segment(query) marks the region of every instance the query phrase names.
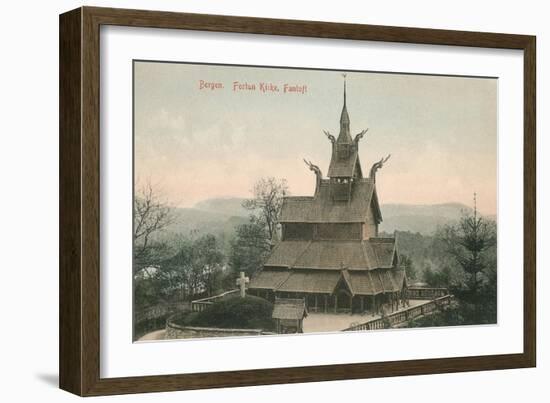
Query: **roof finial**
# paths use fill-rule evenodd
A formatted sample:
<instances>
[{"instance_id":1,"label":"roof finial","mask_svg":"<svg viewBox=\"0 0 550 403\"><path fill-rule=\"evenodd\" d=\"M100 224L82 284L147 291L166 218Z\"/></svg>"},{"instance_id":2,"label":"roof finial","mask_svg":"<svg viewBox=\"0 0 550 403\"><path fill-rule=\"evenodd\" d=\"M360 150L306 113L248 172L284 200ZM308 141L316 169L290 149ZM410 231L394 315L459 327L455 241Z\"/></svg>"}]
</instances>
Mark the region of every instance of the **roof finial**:
<instances>
[{"instance_id":1,"label":"roof finial","mask_svg":"<svg viewBox=\"0 0 550 403\"><path fill-rule=\"evenodd\" d=\"M345 73L342 74L342 75L344 79L344 107L346 107L346 78L347 74Z\"/></svg>"},{"instance_id":2,"label":"roof finial","mask_svg":"<svg viewBox=\"0 0 550 403\"><path fill-rule=\"evenodd\" d=\"M340 120L340 133L337 141L345 143L350 144L352 143L351 136L349 132L350 122L346 104L346 79L347 73L342 73L344 80L344 101L341 115Z\"/></svg>"}]
</instances>

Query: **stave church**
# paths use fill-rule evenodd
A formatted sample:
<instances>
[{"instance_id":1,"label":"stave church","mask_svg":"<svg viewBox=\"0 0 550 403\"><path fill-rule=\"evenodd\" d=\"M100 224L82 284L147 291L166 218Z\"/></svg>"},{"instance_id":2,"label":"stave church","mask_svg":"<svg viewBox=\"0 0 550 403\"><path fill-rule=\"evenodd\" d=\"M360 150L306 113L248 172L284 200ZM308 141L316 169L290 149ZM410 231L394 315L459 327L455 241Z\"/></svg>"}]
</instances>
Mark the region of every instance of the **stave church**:
<instances>
[{"instance_id":1,"label":"stave church","mask_svg":"<svg viewBox=\"0 0 550 403\"><path fill-rule=\"evenodd\" d=\"M346 105L346 84L344 80L343 106L340 118L340 130L337 138L324 131L331 144L331 157L327 178L323 177L320 168L309 161L305 161L317 179L313 196L293 196L284 198L280 217L281 231L281 240L273 249L263 268L250 279L248 293L274 301L278 298L303 298L308 312L345 313L379 313L383 306L385 312L393 311L406 304L407 279L404 270L400 268L396 237L379 237L378 228L383 219L376 188L376 174L390 156L375 163L370 170L368 177L364 176L359 156L359 145L367 130L364 130L352 137L350 129L350 120Z\"/></svg>"}]
</instances>

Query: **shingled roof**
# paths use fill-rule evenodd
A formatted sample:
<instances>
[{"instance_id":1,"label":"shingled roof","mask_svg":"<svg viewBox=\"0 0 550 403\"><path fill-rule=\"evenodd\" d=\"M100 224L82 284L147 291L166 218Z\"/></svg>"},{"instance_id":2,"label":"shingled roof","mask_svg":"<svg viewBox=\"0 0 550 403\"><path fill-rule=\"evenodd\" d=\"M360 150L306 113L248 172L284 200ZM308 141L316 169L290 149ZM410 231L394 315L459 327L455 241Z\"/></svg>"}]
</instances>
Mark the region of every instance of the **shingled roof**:
<instances>
[{"instance_id":1,"label":"shingled roof","mask_svg":"<svg viewBox=\"0 0 550 403\"><path fill-rule=\"evenodd\" d=\"M275 290L285 292L296 292L319 293L326 293L331 294L334 290L341 276L340 271L329 272L297 271L292 270L290 276Z\"/></svg>"},{"instance_id":2,"label":"shingled roof","mask_svg":"<svg viewBox=\"0 0 550 403\"><path fill-rule=\"evenodd\" d=\"M354 183L352 196L350 202L333 202L330 192L329 180L322 180L320 184L318 193L313 197L285 197L283 201L281 213L280 222L338 223L367 222L368 210L372 204L374 214L379 223L383 220L378 202L374 181L365 177L364 179L356 179Z\"/></svg>"},{"instance_id":3,"label":"shingled roof","mask_svg":"<svg viewBox=\"0 0 550 403\"><path fill-rule=\"evenodd\" d=\"M370 238L368 241L372 248L372 250L376 256L375 257L375 261L378 262L378 268L388 268L394 266L394 258L396 258L397 248L395 238L385 238L381 237L379 238Z\"/></svg>"},{"instance_id":4,"label":"shingled roof","mask_svg":"<svg viewBox=\"0 0 550 403\"><path fill-rule=\"evenodd\" d=\"M272 318L276 319L299 320L304 318L308 314L304 299L276 298L272 315Z\"/></svg>"},{"instance_id":5,"label":"shingled roof","mask_svg":"<svg viewBox=\"0 0 550 403\"><path fill-rule=\"evenodd\" d=\"M269 289L274 291L285 292L332 294L337 287L340 281L344 281L352 295L374 295L386 292L395 292L400 290L406 274L403 270L387 269L378 269L371 271L354 271L348 270L322 271L297 269L282 271L271 269L264 269L253 277L248 288L255 289Z\"/></svg>"},{"instance_id":6,"label":"shingled roof","mask_svg":"<svg viewBox=\"0 0 550 403\"><path fill-rule=\"evenodd\" d=\"M353 177L357 175L358 177L362 177L361 165L359 159L358 152L354 144L349 144L349 157L344 159L339 159L336 155L336 151L337 147L334 147L332 157L329 166L328 177Z\"/></svg>"},{"instance_id":7,"label":"shingled roof","mask_svg":"<svg viewBox=\"0 0 550 403\"><path fill-rule=\"evenodd\" d=\"M404 278L404 270L386 269L378 269L370 272L349 272L350 282L353 293L361 295L373 295L385 292L395 292L401 290L401 286Z\"/></svg>"},{"instance_id":8,"label":"shingled roof","mask_svg":"<svg viewBox=\"0 0 550 403\"><path fill-rule=\"evenodd\" d=\"M272 290L276 289L290 276L290 272L287 270L262 270L256 274L251 278L247 288L256 289L268 289Z\"/></svg>"},{"instance_id":9,"label":"shingled roof","mask_svg":"<svg viewBox=\"0 0 550 403\"><path fill-rule=\"evenodd\" d=\"M394 257L396 253L395 238L371 238L367 240L355 240L337 241L333 240L297 241L282 241L276 246L265 264L266 267L304 268L313 269L340 270L344 267L351 270L371 270L379 268L390 268L394 266Z\"/></svg>"}]
</instances>

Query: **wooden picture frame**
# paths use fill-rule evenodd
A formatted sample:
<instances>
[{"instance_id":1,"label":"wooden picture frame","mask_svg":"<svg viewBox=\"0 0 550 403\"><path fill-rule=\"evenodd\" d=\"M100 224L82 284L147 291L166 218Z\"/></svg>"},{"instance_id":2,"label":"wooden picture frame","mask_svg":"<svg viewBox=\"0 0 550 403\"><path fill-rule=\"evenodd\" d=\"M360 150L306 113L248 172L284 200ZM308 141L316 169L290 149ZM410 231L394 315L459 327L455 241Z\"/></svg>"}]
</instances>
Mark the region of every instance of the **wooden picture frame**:
<instances>
[{"instance_id":1,"label":"wooden picture frame","mask_svg":"<svg viewBox=\"0 0 550 403\"><path fill-rule=\"evenodd\" d=\"M82 396L102 395L305 382L532 367L536 365L536 154L535 126L536 100L536 42L534 36L366 25L193 14L152 11L83 7L60 15L60 308L60 388ZM100 223L99 119L100 29L101 25L111 25L210 31L226 33L243 33L392 42L522 50L524 63L524 176L524 243L523 248L524 302L523 353L499 355L299 367L116 378L100 378L100 278L99 273Z\"/></svg>"}]
</instances>

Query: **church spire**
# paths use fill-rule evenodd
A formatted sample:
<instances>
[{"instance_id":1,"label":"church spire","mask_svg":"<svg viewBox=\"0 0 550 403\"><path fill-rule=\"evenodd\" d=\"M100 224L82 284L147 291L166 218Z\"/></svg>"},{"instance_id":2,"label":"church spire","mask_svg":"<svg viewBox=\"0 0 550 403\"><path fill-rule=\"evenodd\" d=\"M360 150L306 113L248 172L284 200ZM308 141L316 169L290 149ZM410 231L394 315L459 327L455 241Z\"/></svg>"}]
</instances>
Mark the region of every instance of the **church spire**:
<instances>
[{"instance_id":1,"label":"church spire","mask_svg":"<svg viewBox=\"0 0 550 403\"><path fill-rule=\"evenodd\" d=\"M364 130L356 135L353 140L350 131L350 121L347 109L347 89L346 74L342 74L344 79L343 88L343 105L340 120L340 131L337 139L325 130L325 134L332 143L332 153L328 173L330 180L331 194L334 200L344 201L345 200L350 200L354 180L362 178L363 176L358 154L358 147L360 139L364 136L367 130Z\"/></svg>"},{"instance_id":2,"label":"church spire","mask_svg":"<svg viewBox=\"0 0 550 403\"><path fill-rule=\"evenodd\" d=\"M343 106L345 110L346 107L346 75L345 73L343 74L344 80L344 104Z\"/></svg>"},{"instance_id":3,"label":"church spire","mask_svg":"<svg viewBox=\"0 0 550 403\"><path fill-rule=\"evenodd\" d=\"M344 80L344 97L343 108L341 113L340 124L340 132L338 138L338 143L344 143L351 144L352 140L350 132L350 121L349 116L347 111L346 98L346 74L343 74Z\"/></svg>"}]
</instances>

